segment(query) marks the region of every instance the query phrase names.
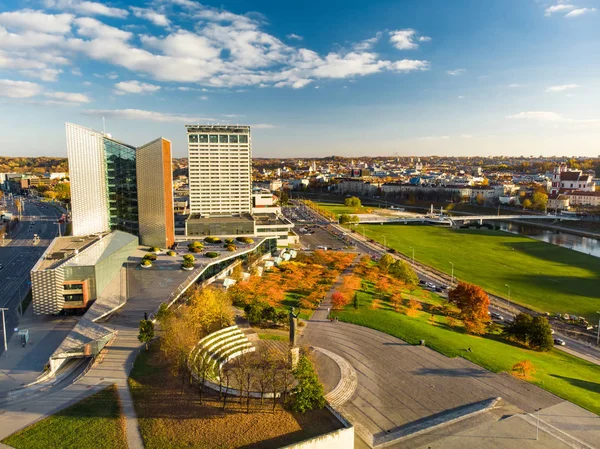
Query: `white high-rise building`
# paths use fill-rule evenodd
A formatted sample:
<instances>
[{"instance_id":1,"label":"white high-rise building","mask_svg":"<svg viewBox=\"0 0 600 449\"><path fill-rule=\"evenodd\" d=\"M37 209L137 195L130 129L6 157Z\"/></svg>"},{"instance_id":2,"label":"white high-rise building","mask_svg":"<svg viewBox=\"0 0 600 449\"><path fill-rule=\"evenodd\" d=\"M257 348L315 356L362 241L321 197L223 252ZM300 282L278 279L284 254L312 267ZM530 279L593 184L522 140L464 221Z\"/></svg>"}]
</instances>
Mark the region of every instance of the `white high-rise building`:
<instances>
[{"instance_id":1,"label":"white high-rise building","mask_svg":"<svg viewBox=\"0 0 600 449\"><path fill-rule=\"evenodd\" d=\"M109 230L109 210L107 188L106 167L104 151L104 134L72 123L66 123L67 151L69 166L71 193L71 204L73 228L73 236L79 236L105 232Z\"/></svg>"},{"instance_id":2,"label":"white high-rise building","mask_svg":"<svg viewBox=\"0 0 600 449\"><path fill-rule=\"evenodd\" d=\"M186 125L188 142L189 179L190 201L190 213L202 217L230 215L237 215L251 212L252 208L251 199L251 138L249 126L227 125Z\"/></svg>"}]
</instances>

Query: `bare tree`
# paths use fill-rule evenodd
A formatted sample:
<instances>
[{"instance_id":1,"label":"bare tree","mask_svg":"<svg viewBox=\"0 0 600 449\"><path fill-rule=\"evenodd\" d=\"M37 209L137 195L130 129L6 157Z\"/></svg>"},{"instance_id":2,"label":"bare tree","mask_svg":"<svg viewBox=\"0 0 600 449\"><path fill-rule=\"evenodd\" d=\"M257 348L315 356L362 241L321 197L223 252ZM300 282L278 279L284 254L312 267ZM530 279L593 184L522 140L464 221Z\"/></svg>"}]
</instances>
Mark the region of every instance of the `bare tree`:
<instances>
[{"instance_id":1,"label":"bare tree","mask_svg":"<svg viewBox=\"0 0 600 449\"><path fill-rule=\"evenodd\" d=\"M240 393L240 397L239 402L241 406L243 402L243 396L245 383L247 378L247 374L249 370L249 366L248 359L245 354L243 354L236 358L232 368L233 374L239 389Z\"/></svg>"},{"instance_id":2,"label":"bare tree","mask_svg":"<svg viewBox=\"0 0 600 449\"><path fill-rule=\"evenodd\" d=\"M223 409L224 411L226 407L227 397L229 393L230 379L232 372L229 366L227 364L222 367L221 372L223 376L224 376L226 381L225 390L225 394L223 394Z\"/></svg>"},{"instance_id":3,"label":"bare tree","mask_svg":"<svg viewBox=\"0 0 600 449\"><path fill-rule=\"evenodd\" d=\"M261 396L260 401L262 407L264 403L264 396L269 386L271 378L271 373L273 370L273 360L271 355L269 351L262 351L260 354L260 358L254 366L255 382L256 387L260 393Z\"/></svg>"},{"instance_id":4,"label":"bare tree","mask_svg":"<svg viewBox=\"0 0 600 449\"><path fill-rule=\"evenodd\" d=\"M198 381L200 401L201 405L203 402L203 391L207 375L208 375L210 370L212 361L209 355L201 352L196 355L195 364L196 371L198 375Z\"/></svg>"}]
</instances>

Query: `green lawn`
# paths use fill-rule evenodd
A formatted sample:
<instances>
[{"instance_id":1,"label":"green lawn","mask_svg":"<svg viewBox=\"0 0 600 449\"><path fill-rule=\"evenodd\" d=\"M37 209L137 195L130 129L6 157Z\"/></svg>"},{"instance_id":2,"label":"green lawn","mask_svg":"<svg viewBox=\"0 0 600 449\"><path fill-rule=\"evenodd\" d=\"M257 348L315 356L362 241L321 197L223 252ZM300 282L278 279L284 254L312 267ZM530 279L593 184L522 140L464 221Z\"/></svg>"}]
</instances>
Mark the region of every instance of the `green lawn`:
<instances>
[{"instance_id":1,"label":"green lawn","mask_svg":"<svg viewBox=\"0 0 600 449\"><path fill-rule=\"evenodd\" d=\"M71 449L94 449L100 447L123 449L127 448L125 429L125 420L121 413L120 402L116 386L113 385L89 397L6 438L1 442L17 449L48 449L52 448Z\"/></svg>"},{"instance_id":2,"label":"green lawn","mask_svg":"<svg viewBox=\"0 0 600 449\"><path fill-rule=\"evenodd\" d=\"M369 212L371 210L376 208L374 207L364 206L359 208L349 207L342 204L324 203L316 203L320 206L336 214L364 214Z\"/></svg>"},{"instance_id":3,"label":"green lawn","mask_svg":"<svg viewBox=\"0 0 600 449\"><path fill-rule=\"evenodd\" d=\"M455 276L459 279L479 285L491 293L504 297L508 296L507 283L510 287L512 300L541 312L574 314L587 317L592 322L597 319L596 311L600 309L600 259L571 250L532 239L499 231L447 228L419 225L365 225L364 229L367 236L382 243L385 235L388 246L412 258L411 246L415 248L415 259L448 274L452 272L450 262L454 262Z\"/></svg>"},{"instance_id":4,"label":"green lawn","mask_svg":"<svg viewBox=\"0 0 600 449\"><path fill-rule=\"evenodd\" d=\"M371 291L360 291L358 295L359 299L359 309L354 309L353 305L349 305L342 311L336 313L340 320L372 328L397 337L412 344L416 344L422 339L426 340L426 345L437 351L450 357L460 356L494 372L510 371L514 364L523 360L531 360L537 370L532 383L600 415L600 366L585 361L555 349L545 353L536 352L501 340L499 336L476 337L463 333L461 328L453 328L448 325L445 316L435 314L435 324L429 323L430 313L418 312L417 316L411 317L395 312L386 304L380 310L371 310L370 305L373 297ZM466 348L471 348L472 352L467 352Z\"/></svg>"}]
</instances>

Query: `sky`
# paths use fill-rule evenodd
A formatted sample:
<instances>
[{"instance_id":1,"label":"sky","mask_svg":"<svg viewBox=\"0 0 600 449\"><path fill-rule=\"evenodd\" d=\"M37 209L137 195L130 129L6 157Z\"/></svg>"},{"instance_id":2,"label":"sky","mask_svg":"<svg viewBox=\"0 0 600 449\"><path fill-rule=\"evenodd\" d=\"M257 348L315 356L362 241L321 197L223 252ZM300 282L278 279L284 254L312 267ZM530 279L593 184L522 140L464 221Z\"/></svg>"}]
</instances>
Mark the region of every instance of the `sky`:
<instances>
[{"instance_id":1,"label":"sky","mask_svg":"<svg viewBox=\"0 0 600 449\"><path fill-rule=\"evenodd\" d=\"M0 154L6 156L66 156L64 122L72 122L102 131L104 117L106 129L115 138L137 146L161 136L172 140L174 157L187 156L185 124L202 123L251 125L254 157L298 157L404 155L506 156L533 155L598 156L600 145L600 0L365 0L287 1L264 0L226 1L164 0L99 2L84 0L0 0Z\"/></svg>"}]
</instances>

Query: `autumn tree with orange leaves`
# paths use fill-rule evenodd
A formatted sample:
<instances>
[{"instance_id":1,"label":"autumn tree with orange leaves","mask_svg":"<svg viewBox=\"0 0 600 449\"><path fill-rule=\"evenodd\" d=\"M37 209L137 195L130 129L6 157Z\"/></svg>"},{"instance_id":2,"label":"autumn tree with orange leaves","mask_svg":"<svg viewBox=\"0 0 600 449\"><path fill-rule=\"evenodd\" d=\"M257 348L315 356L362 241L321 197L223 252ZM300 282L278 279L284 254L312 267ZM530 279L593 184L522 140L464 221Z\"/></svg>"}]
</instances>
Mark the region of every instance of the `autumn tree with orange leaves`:
<instances>
[{"instance_id":1,"label":"autumn tree with orange leaves","mask_svg":"<svg viewBox=\"0 0 600 449\"><path fill-rule=\"evenodd\" d=\"M481 334L485 332L485 326L489 320L488 312L490 301L488 295L478 286L461 282L455 288L449 291L448 297L449 301L457 306L460 310L459 315L463 322L468 333Z\"/></svg>"}]
</instances>

